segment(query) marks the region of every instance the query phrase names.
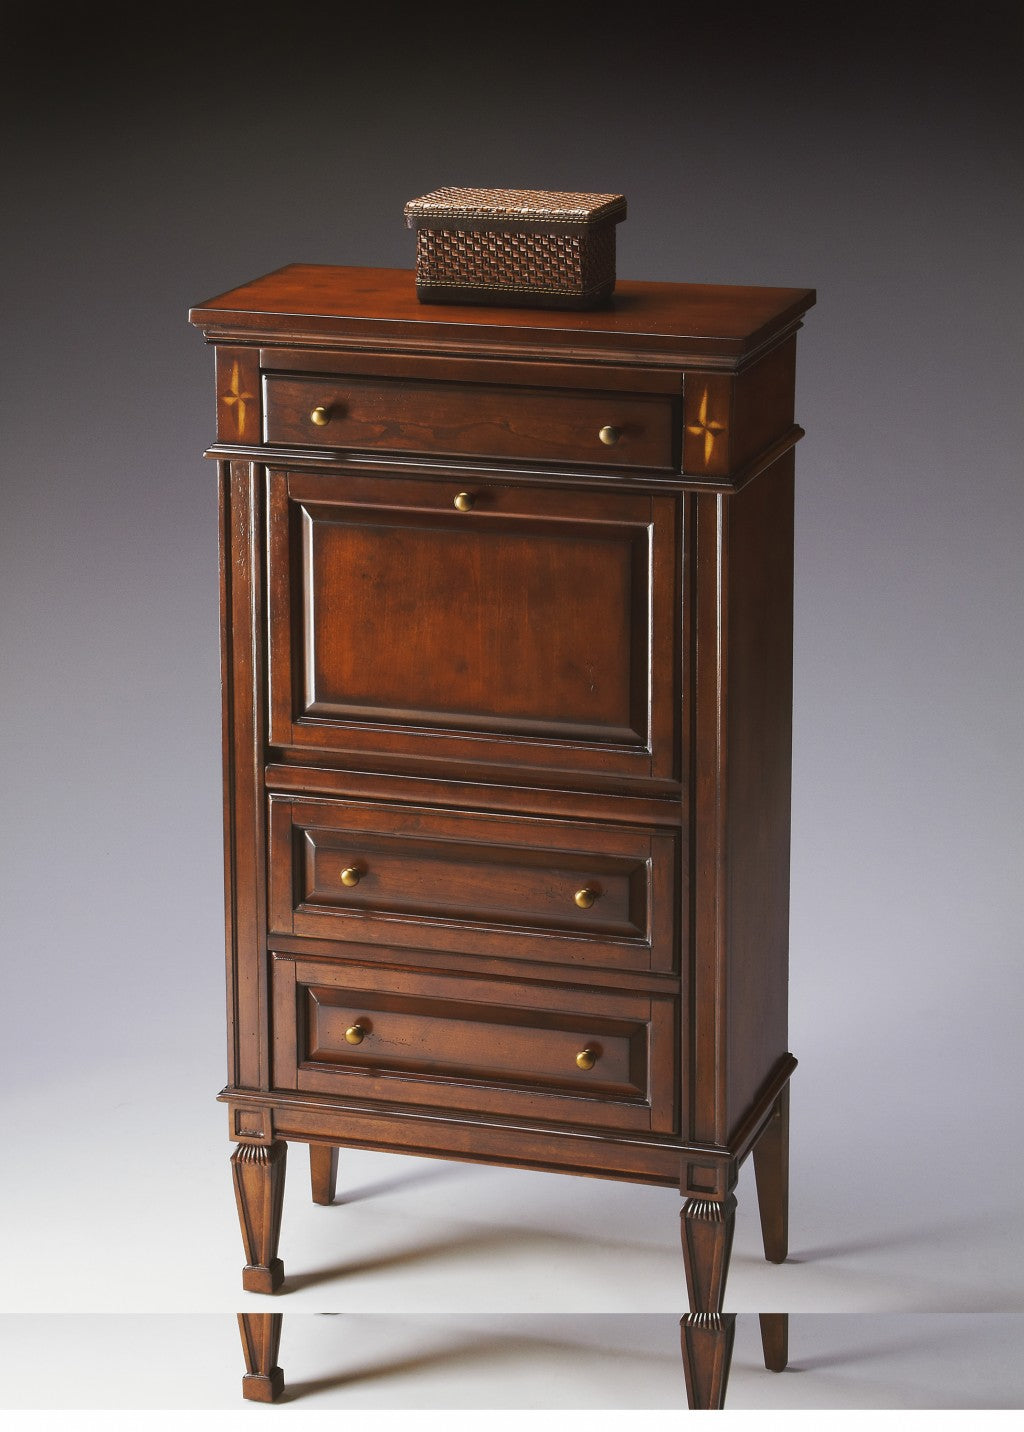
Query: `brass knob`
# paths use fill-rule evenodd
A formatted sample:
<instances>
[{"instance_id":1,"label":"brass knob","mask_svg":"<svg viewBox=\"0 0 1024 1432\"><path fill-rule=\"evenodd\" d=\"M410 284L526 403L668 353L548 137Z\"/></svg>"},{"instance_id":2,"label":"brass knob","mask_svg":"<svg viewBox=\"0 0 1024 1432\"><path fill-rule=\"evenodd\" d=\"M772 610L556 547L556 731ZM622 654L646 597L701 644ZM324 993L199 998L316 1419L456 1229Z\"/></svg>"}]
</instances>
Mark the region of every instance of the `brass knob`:
<instances>
[{"instance_id":1,"label":"brass knob","mask_svg":"<svg viewBox=\"0 0 1024 1432\"><path fill-rule=\"evenodd\" d=\"M331 415L331 411L329 407L320 405L314 408L310 414L310 420L315 426L324 427L329 423Z\"/></svg>"},{"instance_id":2,"label":"brass knob","mask_svg":"<svg viewBox=\"0 0 1024 1432\"><path fill-rule=\"evenodd\" d=\"M619 440L621 436L620 430L613 426L605 426L600 429L598 436L601 442L606 445L611 446L615 445Z\"/></svg>"},{"instance_id":3,"label":"brass knob","mask_svg":"<svg viewBox=\"0 0 1024 1432\"><path fill-rule=\"evenodd\" d=\"M459 492L454 499L454 507L461 512L465 512L471 510L474 504L474 498L472 494L467 492Z\"/></svg>"},{"instance_id":4,"label":"brass knob","mask_svg":"<svg viewBox=\"0 0 1024 1432\"><path fill-rule=\"evenodd\" d=\"M349 867L342 870L340 877L342 884L347 887L353 887L357 885L362 877L362 873L357 867Z\"/></svg>"},{"instance_id":5,"label":"brass knob","mask_svg":"<svg viewBox=\"0 0 1024 1432\"><path fill-rule=\"evenodd\" d=\"M592 907L598 897L598 892L590 887L585 887L575 892L574 899L575 904L581 909L588 909Z\"/></svg>"},{"instance_id":6,"label":"brass knob","mask_svg":"<svg viewBox=\"0 0 1024 1432\"><path fill-rule=\"evenodd\" d=\"M352 1045L357 1045L362 1042L367 1032L360 1024L357 1023L347 1029L345 1033L346 1042Z\"/></svg>"},{"instance_id":7,"label":"brass knob","mask_svg":"<svg viewBox=\"0 0 1024 1432\"><path fill-rule=\"evenodd\" d=\"M588 1071L592 1069L597 1061L597 1054L589 1046L578 1053L575 1060L576 1064L581 1070Z\"/></svg>"}]
</instances>

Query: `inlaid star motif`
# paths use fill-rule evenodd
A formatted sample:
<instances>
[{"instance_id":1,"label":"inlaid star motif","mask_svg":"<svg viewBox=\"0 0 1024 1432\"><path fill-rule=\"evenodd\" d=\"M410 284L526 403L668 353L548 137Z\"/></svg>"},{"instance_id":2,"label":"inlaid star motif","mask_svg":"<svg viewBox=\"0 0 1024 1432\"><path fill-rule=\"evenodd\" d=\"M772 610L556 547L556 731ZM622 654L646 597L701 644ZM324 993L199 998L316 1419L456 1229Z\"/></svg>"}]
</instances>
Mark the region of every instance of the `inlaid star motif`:
<instances>
[{"instance_id":1,"label":"inlaid star motif","mask_svg":"<svg viewBox=\"0 0 1024 1432\"><path fill-rule=\"evenodd\" d=\"M687 431L694 435L703 435L704 441L704 451L703 458L705 465L709 462L713 449L714 442L717 437L726 431L727 424L708 419L708 408L709 396L708 389L705 388L699 406L697 422L693 424L687 425Z\"/></svg>"},{"instance_id":2,"label":"inlaid star motif","mask_svg":"<svg viewBox=\"0 0 1024 1432\"><path fill-rule=\"evenodd\" d=\"M255 395L243 390L240 383L239 365L236 360L232 366L231 381L228 391L222 398L223 403L230 408L237 408L236 417L239 437L241 437L245 429L246 403L255 401Z\"/></svg>"}]
</instances>

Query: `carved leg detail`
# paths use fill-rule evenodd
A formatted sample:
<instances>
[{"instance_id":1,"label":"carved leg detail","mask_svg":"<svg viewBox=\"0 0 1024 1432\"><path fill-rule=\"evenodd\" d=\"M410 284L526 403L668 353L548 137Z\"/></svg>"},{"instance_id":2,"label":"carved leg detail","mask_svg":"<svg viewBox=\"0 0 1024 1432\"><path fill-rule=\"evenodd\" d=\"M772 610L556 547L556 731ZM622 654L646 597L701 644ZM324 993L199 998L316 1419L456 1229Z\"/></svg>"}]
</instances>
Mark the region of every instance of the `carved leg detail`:
<instances>
[{"instance_id":1,"label":"carved leg detail","mask_svg":"<svg viewBox=\"0 0 1024 1432\"><path fill-rule=\"evenodd\" d=\"M691 1313L681 1320L681 1347L689 1408L693 1410L718 1410L724 1406L735 1335L735 1315L721 1314Z\"/></svg>"},{"instance_id":2,"label":"carved leg detail","mask_svg":"<svg viewBox=\"0 0 1024 1432\"><path fill-rule=\"evenodd\" d=\"M785 1262L788 1252L789 1159L789 1088L788 1084L777 1100L771 1119L753 1151L753 1158L765 1255L767 1260L774 1263Z\"/></svg>"},{"instance_id":3,"label":"carved leg detail","mask_svg":"<svg viewBox=\"0 0 1024 1432\"><path fill-rule=\"evenodd\" d=\"M688 1199L681 1212L682 1246L690 1313L721 1313L735 1224L736 1198L730 1193L724 1200Z\"/></svg>"},{"instance_id":4,"label":"carved leg detail","mask_svg":"<svg viewBox=\"0 0 1024 1432\"><path fill-rule=\"evenodd\" d=\"M681 1346L689 1408L699 1410L720 1409L724 1404L735 1333L735 1317L721 1312L735 1225L736 1198L730 1193L722 1200L690 1198L685 1202L681 1215L681 1237L690 1313L681 1321Z\"/></svg>"},{"instance_id":5,"label":"carved leg detail","mask_svg":"<svg viewBox=\"0 0 1024 1432\"><path fill-rule=\"evenodd\" d=\"M765 1365L768 1370L780 1373L786 1369L788 1362L788 1313L761 1313L759 1318Z\"/></svg>"},{"instance_id":6,"label":"carved leg detail","mask_svg":"<svg viewBox=\"0 0 1024 1432\"><path fill-rule=\"evenodd\" d=\"M317 1205L329 1205L333 1203L336 1191L339 1151L337 1147L321 1144L311 1143L309 1147L312 1200Z\"/></svg>"},{"instance_id":7,"label":"carved leg detail","mask_svg":"<svg viewBox=\"0 0 1024 1432\"><path fill-rule=\"evenodd\" d=\"M243 1399L271 1403L280 1396L284 1388L283 1370L277 1365L283 1321L282 1314L238 1314L237 1318L243 1347L246 1369L242 1384Z\"/></svg>"},{"instance_id":8,"label":"carved leg detail","mask_svg":"<svg viewBox=\"0 0 1024 1432\"><path fill-rule=\"evenodd\" d=\"M283 1204L287 1143L278 1141L267 1145L240 1145L232 1157L232 1174L246 1260L242 1278L243 1289L250 1292L272 1293L284 1280L284 1265L277 1256Z\"/></svg>"}]
</instances>

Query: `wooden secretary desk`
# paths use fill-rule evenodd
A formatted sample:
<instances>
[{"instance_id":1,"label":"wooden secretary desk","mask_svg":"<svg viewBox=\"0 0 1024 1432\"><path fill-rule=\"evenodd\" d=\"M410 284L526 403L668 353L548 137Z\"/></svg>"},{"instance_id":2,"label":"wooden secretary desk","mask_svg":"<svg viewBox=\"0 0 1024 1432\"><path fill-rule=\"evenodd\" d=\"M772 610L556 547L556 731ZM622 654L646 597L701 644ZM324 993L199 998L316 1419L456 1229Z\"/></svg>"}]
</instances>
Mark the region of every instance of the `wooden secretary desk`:
<instances>
[{"instance_id":1,"label":"wooden secretary desk","mask_svg":"<svg viewBox=\"0 0 1024 1432\"><path fill-rule=\"evenodd\" d=\"M285 1278L278 1252L287 1143L309 1144L314 1200L333 1201L339 1149L346 1145L679 1186L688 1311L681 1323L689 1405L723 1404L735 1323L722 1309L740 1161L753 1152L766 1258L786 1258L788 1187L787 967L791 701L795 334L812 290L620 282L611 307L591 312L421 305L409 271L292 265L202 304L190 317L215 347L221 508L229 1051L228 1108L247 1291L273 1293ZM241 1314L247 1397L269 1401L281 1390L279 1314ZM761 1323L768 1367L786 1366L786 1318L767 1313Z\"/></svg>"}]
</instances>

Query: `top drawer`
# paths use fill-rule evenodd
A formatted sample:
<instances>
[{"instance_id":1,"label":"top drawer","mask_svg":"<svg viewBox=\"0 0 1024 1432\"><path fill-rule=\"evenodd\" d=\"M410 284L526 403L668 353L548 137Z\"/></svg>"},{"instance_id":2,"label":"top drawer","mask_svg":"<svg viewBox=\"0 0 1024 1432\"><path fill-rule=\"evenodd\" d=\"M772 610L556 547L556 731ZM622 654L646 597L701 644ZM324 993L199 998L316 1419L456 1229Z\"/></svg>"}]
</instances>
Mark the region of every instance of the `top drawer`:
<instances>
[{"instance_id":1,"label":"top drawer","mask_svg":"<svg viewBox=\"0 0 1024 1432\"><path fill-rule=\"evenodd\" d=\"M493 459L508 459L676 471L676 399L666 395L538 389L396 379L266 374L264 381L265 439L268 443Z\"/></svg>"}]
</instances>

